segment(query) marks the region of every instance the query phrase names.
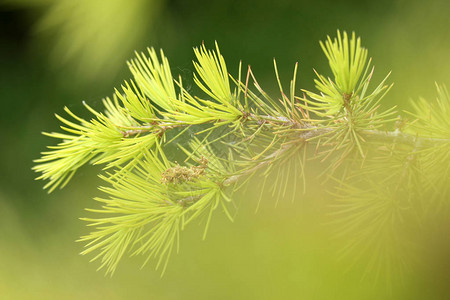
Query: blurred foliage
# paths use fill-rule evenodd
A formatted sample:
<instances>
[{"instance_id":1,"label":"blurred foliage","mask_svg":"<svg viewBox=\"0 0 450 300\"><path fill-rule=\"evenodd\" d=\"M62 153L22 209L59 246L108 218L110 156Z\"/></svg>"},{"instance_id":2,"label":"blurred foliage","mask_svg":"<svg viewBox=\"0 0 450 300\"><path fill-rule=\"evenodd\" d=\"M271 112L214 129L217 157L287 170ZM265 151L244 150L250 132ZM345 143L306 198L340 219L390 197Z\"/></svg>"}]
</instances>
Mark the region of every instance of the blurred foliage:
<instances>
[{"instance_id":1,"label":"blurred foliage","mask_svg":"<svg viewBox=\"0 0 450 300\"><path fill-rule=\"evenodd\" d=\"M41 12L32 29L38 43L48 43L48 48L50 63L59 68L65 67L66 72L74 72L79 80L89 82L103 76L103 80L114 77L120 69L122 63L136 47L145 36L151 34L155 22L160 14L162 0L134 0L125 3L121 0L111 0L107 2L100 0L10 0L5 2L13 7L39 9Z\"/></svg>"},{"instance_id":2,"label":"blurred foliage","mask_svg":"<svg viewBox=\"0 0 450 300\"><path fill-rule=\"evenodd\" d=\"M376 60L379 77L393 69L391 80L396 83L387 100L407 108L407 100L422 95L429 99L435 94L434 81L450 85L450 18L450 2L444 0L422 1L275 1L187 1L175 0L157 3L153 9L147 9L153 2L133 1L121 7L115 17L107 12L108 4L101 8L113 20L108 24L123 34L120 38L112 31L109 43L116 43L103 52L84 43L71 50L71 39L60 35L71 32L76 41L83 43L90 40L77 32L77 21L66 23L55 9L73 7L77 1L3 0L0 4L0 124L3 129L0 134L0 298L11 299L124 299L128 298L191 299L276 299L280 298L333 299L443 299L449 295L449 256L448 213L443 211L436 222L439 227L420 237L427 247L418 259L425 263L388 294L383 289L363 280L357 269L342 275L347 260L338 265L334 260L336 246L320 226L326 221L315 217L323 209L321 187L316 187L317 194L307 193L304 201L280 203L274 211L272 201L263 201L258 214L253 214L257 203L241 201L240 214L232 226L225 218L214 221L207 242L198 243L204 227L188 231L181 243L190 246L174 258L163 280L150 267L136 272L139 261L126 262L114 278L108 279L84 258L76 255L82 250L82 245L73 243L76 238L86 233L78 217L82 216L84 207L90 207L99 181L93 179L95 172L82 171L74 178L72 187L50 196L43 192L41 184L33 182L32 161L49 141L40 135L40 131L50 131L58 126L52 112L62 113L63 103L83 115L82 99L95 108L101 105L100 99L112 94L111 86L120 86L120 80L128 77L125 60L133 56L133 50L143 50L146 46L163 47L171 61L174 74L189 78L194 70L190 48L204 41L210 46L217 39L230 66L236 66L239 59L252 66L262 83L275 89L272 58L276 56L281 79L290 78L294 61L299 61L299 88L313 89L313 64L319 72L327 69L317 42L338 28L358 32ZM87 11L79 22L88 20L104 25L87 6L67 12L75 17ZM110 74L96 66L95 55ZM260 191L256 185L248 190L257 195ZM131 18L125 25L122 10ZM52 61L66 66L54 69ZM89 33L90 24L79 27ZM131 10L142 10L133 18ZM114 24L124 24L125 32ZM137 21L142 27L131 27ZM69 46L68 56L62 51ZM98 1L92 1L92 5L100 5Z\"/></svg>"}]
</instances>

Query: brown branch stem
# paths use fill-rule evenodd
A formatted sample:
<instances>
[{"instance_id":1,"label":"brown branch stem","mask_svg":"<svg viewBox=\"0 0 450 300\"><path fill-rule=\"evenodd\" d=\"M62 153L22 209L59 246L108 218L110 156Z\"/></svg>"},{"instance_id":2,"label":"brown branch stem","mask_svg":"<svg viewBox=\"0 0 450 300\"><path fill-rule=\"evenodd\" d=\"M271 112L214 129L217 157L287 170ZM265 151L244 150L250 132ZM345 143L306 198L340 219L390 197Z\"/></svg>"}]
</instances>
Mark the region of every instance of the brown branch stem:
<instances>
[{"instance_id":1,"label":"brown branch stem","mask_svg":"<svg viewBox=\"0 0 450 300\"><path fill-rule=\"evenodd\" d=\"M251 113L247 113L244 118L242 118L240 122L253 121L259 124L274 124L284 126L288 128L297 129L300 133L299 137L303 140L308 140L332 133L335 129L328 127L316 126L307 120L300 122L282 116L258 115ZM450 139L442 138L421 137L421 136L405 133L399 130L387 131L374 129L370 130L360 130L359 133L366 138L371 139L376 139L377 141L394 142L409 145L420 148L424 145L445 143L450 142ZM153 131L156 134L162 134L171 129L182 127L192 126L193 124L181 121L173 121L169 122L156 122L153 124L145 125L128 130L122 132L123 136L127 137ZM201 124L224 122L224 120L213 120Z\"/></svg>"}]
</instances>

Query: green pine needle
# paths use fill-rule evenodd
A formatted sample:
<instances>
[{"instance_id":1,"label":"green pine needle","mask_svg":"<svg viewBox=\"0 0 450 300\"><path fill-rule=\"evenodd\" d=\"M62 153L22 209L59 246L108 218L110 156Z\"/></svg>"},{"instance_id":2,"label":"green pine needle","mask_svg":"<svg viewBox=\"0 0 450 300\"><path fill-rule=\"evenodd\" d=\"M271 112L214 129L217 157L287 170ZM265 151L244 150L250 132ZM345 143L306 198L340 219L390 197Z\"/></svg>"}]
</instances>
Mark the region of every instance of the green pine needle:
<instances>
[{"instance_id":1,"label":"green pine needle","mask_svg":"<svg viewBox=\"0 0 450 300\"><path fill-rule=\"evenodd\" d=\"M99 189L107 195L95 198L100 208L88 209L89 217L83 218L93 230L79 239L87 244L82 254L92 254L107 274L113 274L124 256L144 255L144 264L151 261L164 273L172 252L178 251L180 234L188 224L201 220L205 224L204 239L213 221L213 215L220 208L232 222L233 192L243 189L259 174L263 179L260 195L275 198L275 204L288 196L293 200L310 187L307 180L311 175L308 161L315 161L325 182L336 189L334 218L341 237L352 237L344 250L349 253L365 253L372 248L381 251L368 259L368 269L378 269L382 261L394 259L400 251L391 251L387 244L395 238L399 224L416 208L421 208L413 215L423 218L448 203L450 170L450 98L445 87L438 86L438 98L435 103L421 99L413 104L412 121L398 117L394 107L383 108L383 101L393 84L386 84L389 74L373 89L369 86L374 71L367 52L356 35L338 31L336 39L329 38L321 45L333 75L329 78L316 72L316 92L304 91L304 97L296 96L297 63L288 90L284 88L274 59L275 74L280 93L275 97L263 90L249 66L246 74L241 74L242 63L237 78L230 75L217 43L214 50L207 50L204 44L194 50L195 58L193 79L203 94L196 95L185 89L181 79L174 81L168 60L161 51L159 57L153 48L148 49L148 54L138 53L128 64L134 80L126 81L111 98L103 99L104 111L98 111L85 104L92 115L90 120L83 119L65 107L68 117L56 116L61 123L62 132L44 133L59 141L35 161L34 170L41 174L36 178L48 181L44 187L50 192L67 184L79 168L87 164L96 164L104 166L100 176L106 185ZM383 234L389 234L389 239L383 241Z\"/></svg>"}]
</instances>

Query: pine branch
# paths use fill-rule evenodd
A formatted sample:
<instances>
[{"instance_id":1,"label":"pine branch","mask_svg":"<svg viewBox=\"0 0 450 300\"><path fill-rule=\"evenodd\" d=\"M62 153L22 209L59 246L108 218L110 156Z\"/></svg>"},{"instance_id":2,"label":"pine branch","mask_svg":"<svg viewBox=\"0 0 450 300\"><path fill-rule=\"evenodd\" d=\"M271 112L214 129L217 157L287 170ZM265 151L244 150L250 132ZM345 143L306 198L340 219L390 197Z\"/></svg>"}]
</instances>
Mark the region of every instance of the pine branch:
<instances>
[{"instance_id":1,"label":"pine branch","mask_svg":"<svg viewBox=\"0 0 450 300\"><path fill-rule=\"evenodd\" d=\"M391 131L369 130L365 130L361 132L368 138L374 139L379 142L383 142L391 144L396 143L400 143L416 147L417 148L438 146L446 143L450 143L450 138L434 138L426 137L405 133L398 130Z\"/></svg>"},{"instance_id":2,"label":"pine branch","mask_svg":"<svg viewBox=\"0 0 450 300\"><path fill-rule=\"evenodd\" d=\"M394 143L400 143L421 148L422 146L437 146L441 144L450 142L450 138L431 138L405 133L397 129L392 131L374 130L363 130L360 132L365 138L374 140L379 142ZM316 126L305 123L300 123L283 117L249 114L243 118L255 122L260 125L263 124L273 124L284 127L296 129L300 132L298 136L298 141L307 141L330 134L333 130L329 128L321 126ZM127 137L153 131L159 135L172 129L191 126L192 124L181 122L177 122L176 124L168 123L159 123L152 125L139 126L122 132L123 136ZM200 124L209 124L214 122L205 122ZM223 122L223 120L219 120L218 122Z\"/></svg>"},{"instance_id":3,"label":"pine branch","mask_svg":"<svg viewBox=\"0 0 450 300\"><path fill-rule=\"evenodd\" d=\"M274 65L280 96L275 99L262 89L250 67L243 81L240 70L237 79L230 75L217 43L213 52L203 45L195 50L194 81L203 94L194 96L184 88L182 80L173 78L168 60L161 50L159 58L153 48L149 49L147 58L143 52L128 64L135 79L115 91L113 99L104 99L105 112L99 112L84 104L94 117L88 121L65 109L71 120L58 116L64 132L45 134L62 141L43 154L33 169L41 174L37 179L49 180L45 187L50 191L66 185L78 169L87 164L102 164L106 170L100 177L109 185L100 189L110 197L94 199L103 204L101 209L90 210L95 217L85 218L96 230L80 239L87 242L85 254L95 251L107 273L113 273L125 253L147 255L146 263L152 257L165 269L172 250L178 247L179 235L188 224L202 216L206 217L205 236L214 211L220 206L232 221L228 206L232 199L232 194L248 183L257 172L264 177L261 194L267 193L266 182L273 175L272 196L285 197L291 182L294 198L300 179L304 192L307 161L316 160L326 164L323 174L336 183L337 215L341 216L342 232L349 232L365 223L373 224L357 234L363 239L347 247L351 249L361 244L372 245L373 236L379 236L379 228L386 225L389 213L401 219L403 210L397 209L400 204L410 209L414 199L431 194L431 198L444 199L448 193L448 180L450 173L450 98L445 87L438 86L438 99L434 104L422 99L413 105L414 111L405 113L415 118L412 122L396 117L395 106L382 111L380 104L393 85L386 84L389 74L372 90L370 86L374 70L366 50L354 33L350 36L338 31L337 38L321 43L333 75L332 79L316 72L316 92L304 90L302 98L296 95L297 63L287 94L283 88L274 59ZM168 160L166 153L173 141L183 151L185 160L181 163ZM421 208L430 212L430 203L420 199ZM192 139L187 147L181 143L185 135ZM420 187L421 192L411 193ZM362 237L372 237L365 242ZM397 201L403 197L408 201Z\"/></svg>"}]
</instances>

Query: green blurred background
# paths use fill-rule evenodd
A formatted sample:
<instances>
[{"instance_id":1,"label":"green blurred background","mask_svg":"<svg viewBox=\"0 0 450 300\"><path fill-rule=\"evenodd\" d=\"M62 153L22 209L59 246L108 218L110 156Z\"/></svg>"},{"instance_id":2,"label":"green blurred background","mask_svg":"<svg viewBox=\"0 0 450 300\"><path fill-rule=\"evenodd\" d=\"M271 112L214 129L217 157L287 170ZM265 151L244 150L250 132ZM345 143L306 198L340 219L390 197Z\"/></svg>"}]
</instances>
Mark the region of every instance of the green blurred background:
<instances>
[{"instance_id":1,"label":"green blurred background","mask_svg":"<svg viewBox=\"0 0 450 300\"><path fill-rule=\"evenodd\" d=\"M134 50L143 50L148 46L163 48L170 60L173 74L181 74L186 85L192 85L192 48L204 42L209 46L218 41L231 73L236 74L239 60L250 66L268 91L277 90L271 59L276 56L282 81L289 82L295 61L299 61L299 87L313 89L313 68L327 73L327 64L317 42L340 30L354 31L361 36L376 66L375 80L381 79L392 69L391 81L396 83L385 102L407 109L409 100L421 96L435 98L434 82L450 84L450 2L446 0L426 1L387 0L371 1L317 1L261 0L257 1L105 0L2 0L0 4L0 189L0 299L397 299L448 299L448 265L439 261L433 271L411 272L401 279L391 278L392 288L387 288L383 281L362 280L358 269L344 272L344 267L335 261L335 252L322 229L313 212L321 207L304 204L324 196L319 193L307 193L300 201L281 203L275 209L273 201L263 201L260 211L255 215L256 197L241 197L235 223L231 223L218 212L206 241L201 241L202 226L193 226L184 233L180 253L173 256L163 279L150 265L140 270L141 258L123 259L114 278L108 278L84 257L78 255L84 245L73 241L89 231L78 218L84 216L84 208L94 206L92 198L100 193L96 188L100 183L95 168L81 169L67 188L49 195L42 190L43 182L34 181L35 174L31 171L32 163L52 140L41 135L40 131L56 131L59 125L53 113L63 113L64 106L83 116L88 116L81 104L82 100L99 109L102 97L111 96L113 89L130 77L125 61L132 57ZM248 193L257 194L257 186ZM440 251L447 251L445 242Z\"/></svg>"}]
</instances>

